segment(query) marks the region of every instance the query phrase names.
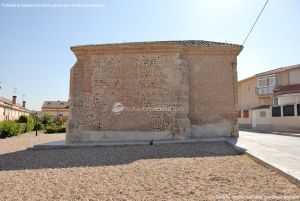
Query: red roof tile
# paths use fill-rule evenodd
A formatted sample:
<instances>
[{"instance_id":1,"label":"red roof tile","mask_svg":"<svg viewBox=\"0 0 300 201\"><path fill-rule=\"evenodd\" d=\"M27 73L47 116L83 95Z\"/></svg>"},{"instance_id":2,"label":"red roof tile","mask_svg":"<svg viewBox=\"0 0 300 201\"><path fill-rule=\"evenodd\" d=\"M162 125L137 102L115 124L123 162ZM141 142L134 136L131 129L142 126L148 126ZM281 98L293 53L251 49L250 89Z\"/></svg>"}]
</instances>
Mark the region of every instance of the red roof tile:
<instances>
[{"instance_id":1,"label":"red roof tile","mask_svg":"<svg viewBox=\"0 0 300 201\"><path fill-rule=\"evenodd\" d=\"M290 94L291 93L300 93L300 84L293 84L295 85L290 85L280 86L276 87L273 91L274 91L274 95Z\"/></svg>"}]
</instances>

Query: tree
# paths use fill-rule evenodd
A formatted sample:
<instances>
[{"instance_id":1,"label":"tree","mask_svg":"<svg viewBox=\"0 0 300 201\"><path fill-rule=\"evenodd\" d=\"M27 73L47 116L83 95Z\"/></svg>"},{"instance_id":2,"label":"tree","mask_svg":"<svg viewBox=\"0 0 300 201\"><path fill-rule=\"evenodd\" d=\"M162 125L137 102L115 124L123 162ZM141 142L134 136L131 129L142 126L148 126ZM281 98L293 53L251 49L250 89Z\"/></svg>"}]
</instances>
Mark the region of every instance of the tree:
<instances>
[{"instance_id":1,"label":"tree","mask_svg":"<svg viewBox=\"0 0 300 201\"><path fill-rule=\"evenodd\" d=\"M47 113L45 113L42 117L42 121L41 119L42 124L47 125L51 125L53 122L53 118L51 114Z\"/></svg>"},{"instance_id":2,"label":"tree","mask_svg":"<svg viewBox=\"0 0 300 201\"><path fill-rule=\"evenodd\" d=\"M32 131L34 128L34 120L31 116L25 115L21 115L19 118L18 123L25 123L26 125L26 127L25 132Z\"/></svg>"}]
</instances>

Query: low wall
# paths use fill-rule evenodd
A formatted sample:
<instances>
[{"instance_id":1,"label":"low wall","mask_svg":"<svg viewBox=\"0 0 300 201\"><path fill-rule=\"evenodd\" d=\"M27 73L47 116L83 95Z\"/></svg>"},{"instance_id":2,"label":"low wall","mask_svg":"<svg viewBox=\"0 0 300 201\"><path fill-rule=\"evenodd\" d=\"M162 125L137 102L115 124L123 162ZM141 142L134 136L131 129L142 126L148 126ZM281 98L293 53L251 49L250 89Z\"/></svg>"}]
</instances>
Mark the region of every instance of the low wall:
<instances>
[{"instance_id":1,"label":"low wall","mask_svg":"<svg viewBox=\"0 0 300 201\"><path fill-rule=\"evenodd\" d=\"M79 142L89 143L97 141L141 141L160 140L167 140L174 139L174 137L171 133L167 132L149 132L145 131L145 132L140 131L136 132L130 131L87 131L77 130L77 132L73 130L73 134L68 136L67 139L67 143L81 143Z\"/></svg>"},{"instance_id":2,"label":"low wall","mask_svg":"<svg viewBox=\"0 0 300 201\"><path fill-rule=\"evenodd\" d=\"M238 124L241 125L251 125L251 117L247 118L238 118Z\"/></svg>"},{"instance_id":3,"label":"low wall","mask_svg":"<svg viewBox=\"0 0 300 201\"><path fill-rule=\"evenodd\" d=\"M296 132L300 132L300 116L285 116L283 117L271 117L270 122L270 129L273 131L283 131Z\"/></svg>"},{"instance_id":4,"label":"low wall","mask_svg":"<svg viewBox=\"0 0 300 201\"><path fill-rule=\"evenodd\" d=\"M232 123L229 121L224 120L214 124L209 124L201 126L199 125L191 125L191 129L192 137L208 137L215 136L213 137L220 136L231 136L235 134L231 133L235 131L234 130Z\"/></svg>"},{"instance_id":5,"label":"low wall","mask_svg":"<svg viewBox=\"0 0 300 201\"><path fill-rule=\"evenodd\" d=\"M275 117L277 116L272 116L272 107L268 108L260 109L250 111L248 112L252 115L248 117L250 118L238 118L239 127L243 129L253 129L259 131L276 131L291 132L295 132L300 133L300 116L298 113L297 108L297 104L294 104L294 116L283 116L283 106L281 106L281 110L280 115L282 116ZM266 112L266 116L264 117L260 117L259 114L260 111L264 111ZM252 122L253 118L252 119L253 112L256 116L255 121L255 123ZM256 127L252 127L252 123L256 125Z\"/></svg>"},{"instance_id":6,"label":"low wall","mask_svg":"<svg viewBox=\"0 0 300 201\"><path fill-rule=\"evenodd\" d=\"M250 124L239 124L239 128L242 129L251 129L252 127L252 125Z\"/></svg>"}]
</instances>

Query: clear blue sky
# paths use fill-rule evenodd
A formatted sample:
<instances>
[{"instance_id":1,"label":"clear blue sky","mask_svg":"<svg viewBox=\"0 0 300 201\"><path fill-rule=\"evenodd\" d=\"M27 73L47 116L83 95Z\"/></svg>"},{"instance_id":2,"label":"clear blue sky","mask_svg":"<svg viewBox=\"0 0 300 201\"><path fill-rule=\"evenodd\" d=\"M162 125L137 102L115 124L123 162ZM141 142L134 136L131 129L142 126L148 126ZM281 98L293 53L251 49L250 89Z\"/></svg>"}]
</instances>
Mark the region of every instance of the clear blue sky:
<instances>
[{"instance_id":1,"label":"clear blue sky","mask_svg":"<svg viewBox=\"0 0 300 201\"><path fill-rule=\"evenodd\" d=\"M70 50L70 46L85 44L120 42L164 40L208 40L241 44L255 20L266 0L153 0L149 1L135 0L108 0L104 1L88 0L84 1L76 0L55 1L37 0L28 1L16 0L0 0L1 3L43 3L47 2L54 3L102 3L106 7L94 8L8 8L0 7L0 73L2 85L0 95L9 98L13 95L14 88L17 88L18 101L22 102L22 94L26 95L27 106L31 109L40 110L43 100L67 100L69 92L69 70L75 62L75 58ZM265 10L238 58L238 74L239 80L260 72L279 67L300 63L300 0L270 0Z\"/></svg>"}]
</instances>

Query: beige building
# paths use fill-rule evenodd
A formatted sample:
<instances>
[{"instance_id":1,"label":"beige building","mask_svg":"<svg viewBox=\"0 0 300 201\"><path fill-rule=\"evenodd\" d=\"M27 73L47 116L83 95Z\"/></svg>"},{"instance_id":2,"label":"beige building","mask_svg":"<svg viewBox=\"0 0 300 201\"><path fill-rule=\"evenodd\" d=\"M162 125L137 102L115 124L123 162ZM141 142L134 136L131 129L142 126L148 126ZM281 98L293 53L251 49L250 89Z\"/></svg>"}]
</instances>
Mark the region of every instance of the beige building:
<instances>
[{"instance_id":1,"label":"beige building","mask_svg":"<svg viewBox=\"0 0 300 201\"><path fill-rule=\"evenodd\" d=\"M23 100L22 105L18 104L17 101L17 96L13 96L12 99L12 100L7 99L3 97L0 97L0 121L7 120L16 120L22 115L30 115L32 111L28 110L30 109L25 108L26 104L25 100L24 102Z\"/></svg>"},{"instance_id":2,"label":"beige building","mask_svg":"<svg viewBox=\"0 0 300 201\"><path fill-rule=\"evenodd\" d=\"M149 140L183 138L205 136L238 136L238 131L236 115L237 95L237 84L236 57L242 49L241 45L204 41L162 41L158 42L142 42L115 44L91 45L76 46L71 48L78 60L71 70L70 95L70 115L67 133L67 142L81 142L110 140Z\"/></svg>"},{"instance_id":3,"label":"beige building","mask_svg":"<svg viewBox=\"0 0 300 201\"><path fill-rule=\"evenodd\" d=\"M42 116L46 113L49 113L55 119L61 119L65 121L68 119L69 115L69 105L68 101L44 101L43 105L42 106L40 115Z\"/></svg>"},{"instance_id":4,"label":"beige building","mask_svg":"<svg viewBox=\"0 0 300 201\"><path fill-rule=\"evenodd\" d=\"M300 132L300 114L299 110L300 96L300 65L288 66L257 74L246 79L239 81L238 86L238 106L239 124L241 128L253 128L259 130L291 131Z\"/></svg>"}]
</instances>

